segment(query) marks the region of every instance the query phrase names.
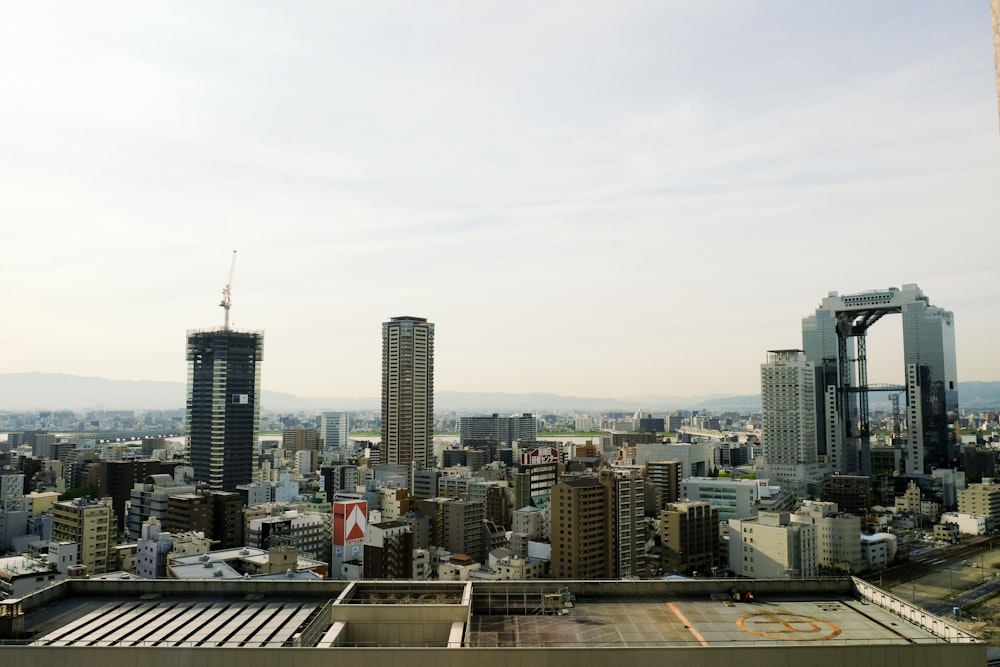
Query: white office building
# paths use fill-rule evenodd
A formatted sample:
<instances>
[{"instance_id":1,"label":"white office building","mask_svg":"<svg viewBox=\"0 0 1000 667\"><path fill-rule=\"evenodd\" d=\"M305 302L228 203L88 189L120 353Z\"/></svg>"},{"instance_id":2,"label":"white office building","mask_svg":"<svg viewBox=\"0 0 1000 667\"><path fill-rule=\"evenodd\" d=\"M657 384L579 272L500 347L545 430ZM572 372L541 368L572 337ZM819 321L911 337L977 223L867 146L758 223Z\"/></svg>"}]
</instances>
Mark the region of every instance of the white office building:
<instances>
[{"instance_id":1,"label":"white office building","mask_svg":"<svg viewBox=\"0 0 1000 667\"><path fill-rule=\"evenodd\" d=\"M761 366L762 431L763 450L770 478L793 491L804 492L806 481L822 478L824 471L818 453L816 406L816 373L814 364L806 359L801 350L773 350L768 352L768 361Z\"/></svg>"}]
</instances>

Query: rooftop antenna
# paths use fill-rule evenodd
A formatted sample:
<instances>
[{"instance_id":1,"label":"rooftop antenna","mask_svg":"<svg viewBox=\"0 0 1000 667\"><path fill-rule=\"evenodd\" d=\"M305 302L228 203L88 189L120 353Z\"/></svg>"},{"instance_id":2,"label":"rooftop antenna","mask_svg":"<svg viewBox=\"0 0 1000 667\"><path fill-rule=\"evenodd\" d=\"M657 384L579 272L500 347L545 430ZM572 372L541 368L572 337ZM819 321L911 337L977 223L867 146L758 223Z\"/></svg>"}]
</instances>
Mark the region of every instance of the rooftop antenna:
<instances>
[{"instance_id":1,"label":"rooftop antenna","mask_svg":"<svg viewBox=\"0 0 1000 667\"><path fill-rule=\"evenodd\" d=\"M224 297L219 305L225 310L224 321L224 330L228 331L230 327L231 289L232 285L237 251L233 249L231 265L228 281L222 292Z\"/></svg>"}]
</instances>

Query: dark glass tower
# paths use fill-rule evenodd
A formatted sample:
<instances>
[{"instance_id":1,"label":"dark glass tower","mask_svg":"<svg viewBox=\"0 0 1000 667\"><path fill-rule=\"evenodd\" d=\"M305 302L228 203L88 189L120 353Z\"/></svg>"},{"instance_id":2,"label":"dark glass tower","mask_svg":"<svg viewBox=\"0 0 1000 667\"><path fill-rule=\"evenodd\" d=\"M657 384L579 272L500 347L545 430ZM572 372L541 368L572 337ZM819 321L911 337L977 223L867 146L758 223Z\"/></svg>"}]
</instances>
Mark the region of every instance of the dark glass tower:
<instances>
[{"instance_id":1,"label":"dark glass tower","mask_svg":"<svg viewBox=\"0 0 1000 667\"><path fill-rule=\"evenodd\" d=\"M262 360L263 332L236 331L228 329L189 332L187 340L188 379L186 420L188 435L188 456L197 481L207 482L212 490L233 491L237 485L250 483L257 466L260 381L260 364Z\"/></svg>"}]
</instances>

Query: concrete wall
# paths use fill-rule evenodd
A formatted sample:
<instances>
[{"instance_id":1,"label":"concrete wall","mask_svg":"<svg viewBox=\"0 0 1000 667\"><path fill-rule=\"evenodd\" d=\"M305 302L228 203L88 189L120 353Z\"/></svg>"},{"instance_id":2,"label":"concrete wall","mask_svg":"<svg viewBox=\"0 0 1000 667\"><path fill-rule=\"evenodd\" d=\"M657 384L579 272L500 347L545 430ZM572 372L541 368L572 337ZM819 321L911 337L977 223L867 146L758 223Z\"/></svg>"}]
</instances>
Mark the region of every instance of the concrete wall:
<instances>
[{"instance_id":1,"label":"concrete wall","mask_svg":"<svg viewBox=\"0 0 1000 667\"><path fill-rule=\"evenodd\" d=\"M631 664L668 664L689 667L718 667L720 661L745 667L843 667L847 665L874 664L880 667L982 667L986 662L986 646L981 644L941 645L897 645L798 647L672 648L532 648L510 649L387 648L373 649L337 648L323 649L155 648L37 647L3 646L4 663L21 667L137 667L220 667L237 664L241 667L328 667L335 664L339 667L461 667L530 667L542 665L553 667L618 667Z\"/></svg>"},{"instance_id":2,"label":"concrete wall","mask_svg":"<svg viewBox=\"0 0 1000 667\"><path fill-rule=\"evenodd\" d=\"M340 636L340 642L368 646L393 646L397 645L424 646L445 646L448 642L452 624L456 622L465 623L468 618L468 608L463 605L405 605L399 604L365 605L344 604L330 606L331 617L334 622L346 622L346 636Z\"/></svg>"},{"instance_id":3,"label":"concrete wall","mask_svg":"<svg viewBox=\"0 0 1000 667\"><path fill-rule=\"evenodd\" d=\"M953 643L966 643L979 641L974 635L956 626L918 606L904 600L861 579L854 579L857 591L862 600L869 602L888 610L938 637L942 637Z\"/></svg>"}]
</instances>

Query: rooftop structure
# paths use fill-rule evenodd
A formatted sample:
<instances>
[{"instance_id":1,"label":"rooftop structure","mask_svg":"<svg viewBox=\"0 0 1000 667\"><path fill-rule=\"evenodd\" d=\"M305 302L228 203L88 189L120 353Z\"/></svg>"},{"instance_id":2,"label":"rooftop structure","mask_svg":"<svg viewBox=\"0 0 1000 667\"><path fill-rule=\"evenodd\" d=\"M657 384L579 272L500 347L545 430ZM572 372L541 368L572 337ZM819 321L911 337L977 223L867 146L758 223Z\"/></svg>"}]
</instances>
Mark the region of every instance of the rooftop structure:
<instances>
[{"instance_id":1,"label":"rooftop structure","mask_svg":"<svg viewBox=\"0 0 1000 667\"><path fill-rule=\"evenodd\" d=\"M191 581L147 580L68 580L16 601L0 602L0 637L11 643L3 651L10 664L141 664L147 667L203 663L260 664L290 661L302 667L335 663L341 667L404 662L415 667L448 664L507 665L511 664L584 665L664 663L700 666L725 662L750 666L779 664L844 665L876 658L885 667L938 664L960 667L986 664L986 646L958 627L856 578L780 581L689 580L685 581L361 582L225 579Z\"/></svg>"}]
</instances>

